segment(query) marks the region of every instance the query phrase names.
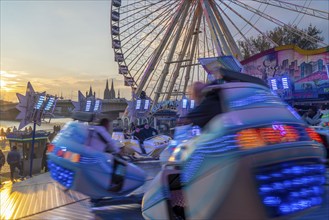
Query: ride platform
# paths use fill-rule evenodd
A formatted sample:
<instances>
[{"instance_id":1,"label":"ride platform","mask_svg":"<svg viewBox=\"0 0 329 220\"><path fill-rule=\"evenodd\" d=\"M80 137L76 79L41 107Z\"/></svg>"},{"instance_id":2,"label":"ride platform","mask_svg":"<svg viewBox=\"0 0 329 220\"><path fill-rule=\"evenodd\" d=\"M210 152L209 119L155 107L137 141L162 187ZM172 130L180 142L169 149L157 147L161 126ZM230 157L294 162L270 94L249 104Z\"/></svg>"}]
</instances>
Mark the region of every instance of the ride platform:
<instances>
[{"instance_id":1,"label":"ride platform","mask_svg":"<svg viewBox=\"0 0 329 220\"><path fill-rule=\"evenodd\" d=\"M49 173L45 173L20 182L12 183L8 181L4 182L0 190L0 218L3 219L132 219L136 220L143 219L141 212L140 200L143 193L147 188L154 176L151 171L149 177L144 185L128 196L105 201L103 207L93 208L87 196L64 188L50 177ZM327 172L325 200L323 206L310 212L305 215L293 218L293 220L303 220L316 219L320 220L329 219L329 170L327 167ZM148 167L154 167L150 163Z\"/></svg>"}]
</instances>

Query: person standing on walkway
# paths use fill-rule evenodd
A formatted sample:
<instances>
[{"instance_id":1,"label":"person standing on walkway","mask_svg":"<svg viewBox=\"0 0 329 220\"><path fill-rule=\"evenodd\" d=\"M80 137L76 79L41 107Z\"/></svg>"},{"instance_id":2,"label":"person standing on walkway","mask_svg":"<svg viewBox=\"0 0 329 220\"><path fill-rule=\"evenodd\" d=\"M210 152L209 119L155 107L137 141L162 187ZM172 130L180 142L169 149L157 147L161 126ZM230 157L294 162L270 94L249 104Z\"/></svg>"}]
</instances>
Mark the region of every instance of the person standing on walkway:
<instances>
[{"instance_id":1,"label":"person standing on walkway","mask_svg":"<svg viewBox=\"0 0 329 220\"><path fill-rule=\"evenodd\" d=\"M1 174L1 170L4 165L6 160L5 161L5 156L0 148L0 172Z\"/></svg>"},{"instance_id":2,"label":"person standing on walkway","mask_svg":"<svg viewBox=\"0 0 329 220\"><path fill-rule=\"evenodd\" d=\"M21 167L21 156L19 152L17 151L17 147L15 146L13 146L11 151L8 153L7 158L7 163L10 165L11 181L14 182L14 174L16 167L19 169L19 174L20 176L22 172Z\"/></svg>"}]
</instances>

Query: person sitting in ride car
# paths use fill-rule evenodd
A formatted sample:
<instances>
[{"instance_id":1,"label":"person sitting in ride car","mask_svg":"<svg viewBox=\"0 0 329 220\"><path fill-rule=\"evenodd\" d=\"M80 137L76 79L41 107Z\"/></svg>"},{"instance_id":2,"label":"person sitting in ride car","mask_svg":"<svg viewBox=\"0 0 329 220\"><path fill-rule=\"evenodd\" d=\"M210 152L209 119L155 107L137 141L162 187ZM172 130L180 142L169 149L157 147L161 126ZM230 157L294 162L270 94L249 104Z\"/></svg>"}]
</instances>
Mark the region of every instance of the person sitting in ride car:
<instances>
[{"instance_id":1,"label":"person sitting in ride car","mask_svg":"<svg viewBox=\"0 0 329 220\"><path fill-rule=\"evenodd\" d=\"M100 120L99 125L95 126L92 127L92 130L90 134L90 140L88 145L92 148L96 150L109 153L113 153L117 154L120 153L120 149L118 143L114 140L112 139L110 134L109 133L110 121L106 118L104 118Z\"/></svg>"},{"instance_id":2,"label":"person sitting in ride car","mask_svg":"<svg viewBox=\"0 0 329 220\"><path fill-rule=\"evenodd\" d=\"M314 126L318 125L321 121L321 115L322 117L321 111L320 111L314 106L310 108L302 117L306 123L312 126Z\"/></svg>"},{"instance_id":3,"label":"person sitting in ride car","mask_svg":"<svg viewBox=\"0 0 329 220\"><path fill-rule=\"evenodd\" d=\"M137 126L135 130L132 134L132 136L136 137L138 139L141 150L142 153L145 154L146 154L145 148L143 146L143 141L146 139L143 133L142 133L140 128L138 127Z\"/></svg>"},{"instance_id":4,"label":"person sitting in ride car","mask_svg":"<svg viewBox=\"0 0 329 220\"><path fill-rule=\"evenodd\" d=\"M144 127L141 131L144 137L144 139L146 139L152 137L156 135L158 135L158 131L152 127L151 128L147 122L145 125L144 123Z\"/></svg>"}]
</instances>

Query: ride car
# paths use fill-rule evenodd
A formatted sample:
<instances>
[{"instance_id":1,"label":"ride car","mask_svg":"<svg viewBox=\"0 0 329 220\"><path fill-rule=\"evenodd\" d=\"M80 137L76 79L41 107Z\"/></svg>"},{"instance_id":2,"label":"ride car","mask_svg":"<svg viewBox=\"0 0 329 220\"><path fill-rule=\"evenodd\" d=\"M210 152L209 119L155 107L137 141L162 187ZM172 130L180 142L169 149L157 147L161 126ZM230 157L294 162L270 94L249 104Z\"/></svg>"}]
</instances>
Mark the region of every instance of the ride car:
<instances>
[{"instance_id":1,"label":"ride car","mask_svg":"<svg viewBox=\"0 0 329 220\"><path fill-rule=\"evenodd\" d=\"M220 101L221 113L214 117L203 129L200 135L189 140L183 141L175 148L167 163L156 177L144 195L142 205L142 211L144 219L265 219L290 218L304 213L323 204L325 177L326 168L324 164L326 153L323 141L317 132L306 124L294 110L276 95L263 83L253 77L229 70L221 69L225 83L207 88L216 92Z\"/></svg>"}]
</instances>

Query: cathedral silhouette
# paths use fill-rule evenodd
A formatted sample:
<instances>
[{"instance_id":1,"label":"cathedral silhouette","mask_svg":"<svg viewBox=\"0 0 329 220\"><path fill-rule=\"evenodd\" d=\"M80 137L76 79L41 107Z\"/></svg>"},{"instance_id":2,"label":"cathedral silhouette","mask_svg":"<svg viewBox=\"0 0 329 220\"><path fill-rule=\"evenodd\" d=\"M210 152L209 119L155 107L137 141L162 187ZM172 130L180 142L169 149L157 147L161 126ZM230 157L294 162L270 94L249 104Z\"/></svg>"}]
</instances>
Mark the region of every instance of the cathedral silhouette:
<instances>
[{"instance_id":1,"label":"cathedral silhouette","mask_svg":"<svg viewBox=\"0 0 329 220\"><path fill-rule=\"evenodd\" d=\"M113 80L112 78L111 89L109 89L108 79L106 82L106 87L105 87L103 99L105 100L114 99L118 99L116 98L120 99L120 91L118 91L118 97L116 97L116 93L115 93ZM91 96L96 97L96 93L92 91L92 86L90 86L89 93L87 90L86 94L86 98L91 97Z\"/></svg>"}]
</instances>

